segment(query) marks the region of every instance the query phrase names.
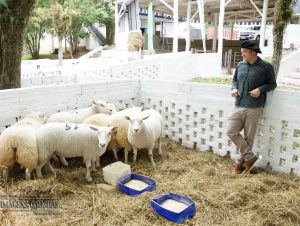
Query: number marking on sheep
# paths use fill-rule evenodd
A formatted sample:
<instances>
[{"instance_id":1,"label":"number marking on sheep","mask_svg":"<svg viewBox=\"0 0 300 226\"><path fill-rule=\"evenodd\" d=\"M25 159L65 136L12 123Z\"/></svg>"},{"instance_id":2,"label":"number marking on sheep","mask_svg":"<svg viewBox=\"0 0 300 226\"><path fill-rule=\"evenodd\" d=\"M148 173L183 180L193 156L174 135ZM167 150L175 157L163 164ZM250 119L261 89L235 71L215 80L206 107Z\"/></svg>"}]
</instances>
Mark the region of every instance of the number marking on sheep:
<instances>
[{"instance_id":1,"label":"number marking on sheep","mask_svg":"<svg viewBox=\"0 0 300 226\"><path fill-rule=\"evenodd\" d=\"M73 130L77 130L79 127L78 128L77 124L73 124L67 123L65 125L65 130L72 130L72 126L73 126Z\"/></svg>"}]
</instances>

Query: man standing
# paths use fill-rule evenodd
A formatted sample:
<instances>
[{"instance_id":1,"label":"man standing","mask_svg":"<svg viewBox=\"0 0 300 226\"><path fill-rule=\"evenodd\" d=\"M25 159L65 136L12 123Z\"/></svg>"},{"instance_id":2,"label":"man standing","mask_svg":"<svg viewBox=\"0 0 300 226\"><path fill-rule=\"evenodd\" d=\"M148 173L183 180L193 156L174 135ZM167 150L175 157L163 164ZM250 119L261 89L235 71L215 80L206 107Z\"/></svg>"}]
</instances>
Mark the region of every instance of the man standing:
<instances>
[{"instance_id":1,"label":"man standing","mask_svg":"<svg viewBox=\"0 0 300 226\"><path fill-rule=\"evenodd\" d=\"M241 52L244 60L238 63L235 72L233 79L232 86L231 96L235 98L235 107L229 119L227 131L227 135L238 148L241 154L240 160L234 165L233 172L240 174L243 172L250 172L254 164L258 159L252 150L258 122L263 112L263 108L266 102L266 92L268 92L275 89L277 85L276 82L274 69L272 65L258 57L257 54L262 52L261 51L255 40L246 40L241 45ZM244 136L242 136L240 132L244 129Z\"/></svg>"}]
</instances>

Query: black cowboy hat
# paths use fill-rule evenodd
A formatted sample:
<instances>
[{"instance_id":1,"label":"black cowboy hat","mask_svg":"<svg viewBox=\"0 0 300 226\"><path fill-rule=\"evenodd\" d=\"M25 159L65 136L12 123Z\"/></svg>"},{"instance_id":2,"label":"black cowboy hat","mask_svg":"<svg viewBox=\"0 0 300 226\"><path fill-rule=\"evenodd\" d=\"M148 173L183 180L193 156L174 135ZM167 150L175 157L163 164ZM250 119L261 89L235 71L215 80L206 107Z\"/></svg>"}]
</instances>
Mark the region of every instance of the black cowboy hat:
<instances>
[{"instance_id":1,"label":"black cowboy hat","mask_svg":"<svg viewBox=\"0 0 300 226\"><path fill-rule=\"evenodd\" d=\"M258 53L262 53L256 41L254 40L247 40L241 43L241 48L244 48L253 50L257 52Z\"/></svg>"}]
</instances>

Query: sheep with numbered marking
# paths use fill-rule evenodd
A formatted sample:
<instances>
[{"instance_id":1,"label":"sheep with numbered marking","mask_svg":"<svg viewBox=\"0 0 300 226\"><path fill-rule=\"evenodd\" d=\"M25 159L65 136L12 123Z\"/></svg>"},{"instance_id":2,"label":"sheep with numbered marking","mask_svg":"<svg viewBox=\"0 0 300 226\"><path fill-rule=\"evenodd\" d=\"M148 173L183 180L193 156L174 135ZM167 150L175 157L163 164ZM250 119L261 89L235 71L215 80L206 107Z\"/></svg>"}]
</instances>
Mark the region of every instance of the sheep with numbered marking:
<instances>
[{"instance_id":1,"label":"sheep with numbered marking","mask_svg":"<svg viewBox=\"0 0 300 226\"><path fill-rule=\"evenodd\" d=\"M19 121L12 126L4 130L0 136L0 166L3 170L3 176L6 181L8 177L9 168L12 167L15 162L19 163L23 167L25 167L26 179L30 179L32 170L33 171L38 163L38 152L35 133L38 128L44 124L46 120L43 114L39 112L32 112L27 114Z\"/></svg>"},{"instance_id":2,"label":"sheep with numbered marking","mask_svg":"<svg viewBox=\"0 0 300 226\"><path fill-rule=\"evenodd\" d=\"M149 156L152 164L155 167L155 163L153 159L153 150L157 141L158 143L158 150L159 154L162 154L161 146L162 126L162 118L160 114L156 110L152 109L149 109L142 112L136 114L132 116L126 116L126 119L130 122L128 130L128 142L133 146L134 162L135 162L137 157L137 153L138 149L148 149Z\"/></svg>"},{"instance_id":3,"label":"sheep with numbered marking","mask_svg":"<svg viewBox=\"0 0 300 226\"><path fill-rule=\"evenodd\" d=\"M113 103L109 103L105 101L101 100L96 100L98 101L92 101L92 105L90 107L86 108L79 109L75 111L67 112L65 111L52 114L47 121L47 123L51 123L55 122L60 123L82 123L84 119L91 115L99 113L112 114L116 112L117 111L115 106ZM62 156L58 156L60 160L64 166L68 166L68 164L66 160ZM56 158L56 155L52 156Z\"/></svg>"},{"instance_id":4,"label":"sheep with numbered marking","mask_svg":"<svg viewBox=\"0 0 300 226\"><path fill-rule=\"evenodd\" d=\"M117 132L117 127L100 127L84 124L62 123L50 123L42 126L36 133L38 150L39 150L39 162L36 171L38 179L42 177L41 170L42 167L49 162L53 154L57 154L63 157L83 157L87 170L86 179L89 183L93 180L91 176L91 170L95 171L95 160L105 153L107 146L111 139L112 133ZM53 169L49 169L54 173L55 173Z\"/></svg>"}]
</instances>

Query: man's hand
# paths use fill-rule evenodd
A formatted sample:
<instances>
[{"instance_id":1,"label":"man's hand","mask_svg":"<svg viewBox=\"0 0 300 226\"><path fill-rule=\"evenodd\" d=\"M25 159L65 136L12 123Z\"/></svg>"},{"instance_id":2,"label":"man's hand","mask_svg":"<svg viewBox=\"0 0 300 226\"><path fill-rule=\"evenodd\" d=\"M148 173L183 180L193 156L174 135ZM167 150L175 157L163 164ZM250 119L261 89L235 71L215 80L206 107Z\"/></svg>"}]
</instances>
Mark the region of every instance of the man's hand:
<instances>
[{"instance_id":1,"label":"man's hand","mask_svg":"<svg viewBox=\"0 0 300 226\"><path fill-rule=\"evenodd\" d=\"M255 98L259 97L260 93L260 92L259 88L257 88L249 92L249 94L250 96Z\"/></svg>"},{"instance_id":2,"label":"man's hand","mask_svg":"<svg viewBox=\"0 0 300 226\"><path fill-rule=\"evenodd\" d=\"M232 89L231 94L232 97L236 97L241 95L240 94L238 90L239 89Z\"/></svg>"}]
</instances>

